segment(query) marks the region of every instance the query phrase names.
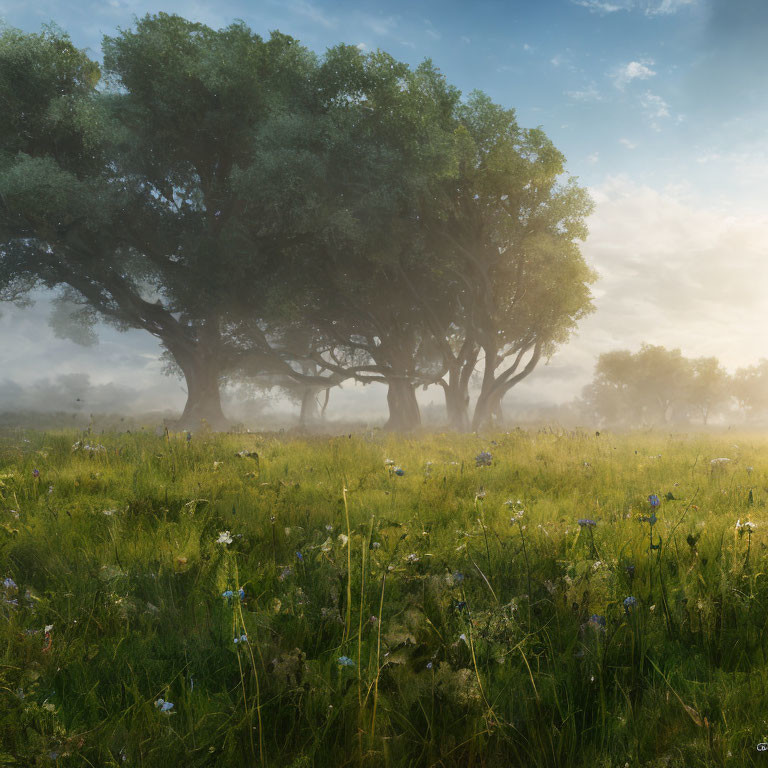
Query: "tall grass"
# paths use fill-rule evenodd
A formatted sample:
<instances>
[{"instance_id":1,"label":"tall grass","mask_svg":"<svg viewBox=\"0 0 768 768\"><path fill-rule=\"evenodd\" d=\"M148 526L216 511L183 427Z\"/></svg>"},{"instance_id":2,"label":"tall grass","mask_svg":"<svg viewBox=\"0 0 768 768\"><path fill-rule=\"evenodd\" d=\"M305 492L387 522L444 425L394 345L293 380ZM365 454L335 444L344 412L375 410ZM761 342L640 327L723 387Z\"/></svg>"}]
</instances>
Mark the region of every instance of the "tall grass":
<instances>
[{"instance_id":1,"label":"tall grass","mask_svg":"<svg viewBox=\"0 0 768 768\"><path fill-rule=\"evenodd\" d=\"M768 758L756 748L768 738L768 592L765 511L768 441L758 436L591 435L582 433L518 431L492 435L393 437L378 433L329 438L258 435L185 435L17 433L0 438L0 766L519 766L524 767L749 766ZM662 499L654 526L649 523L651 493ZM492 454L491 466L475 466L475 455L484 450ZM386 458L405 469L399 477Z\"/></svg>"}]
</instances>

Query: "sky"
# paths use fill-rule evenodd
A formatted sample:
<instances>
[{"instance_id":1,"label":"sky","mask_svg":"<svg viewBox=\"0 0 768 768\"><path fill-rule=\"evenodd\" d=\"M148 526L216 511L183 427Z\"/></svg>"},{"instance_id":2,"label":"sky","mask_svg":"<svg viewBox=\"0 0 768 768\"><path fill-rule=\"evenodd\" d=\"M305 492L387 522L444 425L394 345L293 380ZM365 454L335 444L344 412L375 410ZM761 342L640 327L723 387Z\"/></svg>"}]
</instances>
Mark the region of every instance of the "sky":
<instances>
[{"instance_id":1,"label":"sky","mask_svg":"<svg viewBox=\"0 0 768 768\"><path fill-rule=\"evenodd\" d=\"M768 313L768 51L768 2L764 0L562 0L390 1L386 3L328 0L165 0L0 0L0 20L29 32L53 20L96 59L101 58L101 39L147 13L170 12L219 28L240 18L262 36L278 28L319 53L339 42L383 50L414 66L427 57L464 93L480 88L502 105L514 108L523 127L541 126L566 157L568 172L589 188L596 204L583 254L600 276L593 288L596 311L581 323L577 334L510 396L525 401L569 401L590 380L597 355L614 348L637 349L642 341L680 348L688 356L717 356L731 370L768 356L768 335L762 329ZM47 303L43 297L32 309L3 308L0 323L0 378L23 385L64 374L87 373L98 385L127 384L177 406L184 402L181 383L162 377L158 346L146 333L103 330L97 347L83 348L55 337L47 322ZM361 393L348 386L345 400L383 409L384 393L368 388ZM424 394L425 402L441 400L437 392Z\"/></svg>"}]
</instances>

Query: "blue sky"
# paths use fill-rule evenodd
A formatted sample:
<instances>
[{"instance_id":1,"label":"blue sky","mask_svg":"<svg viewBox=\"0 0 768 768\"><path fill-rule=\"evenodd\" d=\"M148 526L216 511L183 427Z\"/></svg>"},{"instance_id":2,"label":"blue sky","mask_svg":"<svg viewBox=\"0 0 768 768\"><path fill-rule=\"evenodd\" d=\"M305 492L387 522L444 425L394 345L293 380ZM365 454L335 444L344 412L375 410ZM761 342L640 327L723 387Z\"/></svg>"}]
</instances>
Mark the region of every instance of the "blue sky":
<instances>
[{"instance_id":1,"label":"blue sky","mask_svg":"<svg viewBox=\"0 0 768 768\"><path fill-rule=\"evenodd\" d=\"M583 324L578 337L559 353L531 387L561 401L575 395L590 375L596 354L618 346L636 348L642 340L681 347L687 355L718 355L731 368L768 356L768 344L761 329L768 303L761 293L768 284L768 195L765 182L768 169L768 2L761 0L483 0L476 2L354 2L326 0L219 0L157 0L29 1L0 0L0 19L30 32L51 19L68 31L75 42L99 59L101 38L148 12L171 11L218 28L240 18L261 35L278 28L318 52L338 42L382 49L413 65L428 57L465 93L479 87L501 104L515 108L522 126L540 125L566 155L568 170L591 189L598 204L584 253L602 277L595 289L597 312ZM41 308L5 313L0 334L23 335L39 321L38 338L47 355L61 354L62 342L48 337ZM154 365L154 343L140 334L116 337L106 332L105 341L114 345L123 361L132 349L146 361L148 386L162 386ZM17 379L48 375L53 371L19 349ZM92 370L103 379L107 375L102 348ZM62 370L72 371L74 352L62 356ZM90 352L83 351L78 363L87 366Z\"/></svg>"}]
</instances>

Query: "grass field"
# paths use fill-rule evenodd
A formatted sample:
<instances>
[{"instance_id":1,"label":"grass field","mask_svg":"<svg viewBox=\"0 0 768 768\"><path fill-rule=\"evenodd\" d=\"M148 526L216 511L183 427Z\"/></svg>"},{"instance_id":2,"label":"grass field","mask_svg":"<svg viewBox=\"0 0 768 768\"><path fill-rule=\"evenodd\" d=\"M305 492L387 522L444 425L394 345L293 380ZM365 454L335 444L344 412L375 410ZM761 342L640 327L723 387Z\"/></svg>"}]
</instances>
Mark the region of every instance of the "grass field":
<instances>
[{"instance_id":1,"label":"grass field","mask_svg":"<svg viewBox=\"0 0 768 768\"><path fill-rule=\"evenodd\" d=\"M329 439L264 435L174 435L17 432L0 437L0 766L353 766L686 766L744 766L768 764L757 744L768 741L768 598L765 500L768 496L768 439L749 435L672 436L516 432L492 435L392 437L378 432Z\"/></svg>"}]
</instances>

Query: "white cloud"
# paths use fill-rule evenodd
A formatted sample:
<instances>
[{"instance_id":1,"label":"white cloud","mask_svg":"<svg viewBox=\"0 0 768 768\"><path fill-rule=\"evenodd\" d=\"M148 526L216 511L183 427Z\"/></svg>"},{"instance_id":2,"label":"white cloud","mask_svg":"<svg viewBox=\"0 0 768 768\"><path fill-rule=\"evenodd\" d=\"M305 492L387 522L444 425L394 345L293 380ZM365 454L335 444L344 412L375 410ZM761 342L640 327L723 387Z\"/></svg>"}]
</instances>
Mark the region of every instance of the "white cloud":
<instances>
[{"instance_id":1,"label":"white cloud","mask_svg":"<svg viewBox=\"0 0 768 768\"><path fill-rule=\"evenodd\" d=\"M598 90L595 83L591 83L581 90L567 91L564 93L572 100L584 102L595 102L602 101L603 97Z\"/></svg>"},{"instance_id":2,"label":"white cloud","mask_svg":"<svg viewBox=\"0 0 768 768\"><path fill-rule=\"evenodd\" d=\"M768 282L768 217L764 214L733 213L729 208L701 204L688 188L656 190L625 177L614 177L589 190L597 205L588 222L589 235L581 251L600 276L592 289L596 311L580 323L577 336L554 354L553 362L561 372L543 380L537 371L515 390L515 399L568 401L580 393L581 387L590 381L598 354L617 348L636 350L645 342L681 349L685 356L717 356L730 371L768 356L768 336L764 332L764 318L768 313L768 295L763 288Z\"/></svg>"},{"instance_id":3,"label":"white cloud","mask_svg":"<svg viewBox=\"0 0 768 768\"><path fill-rule=\"evenodd\" d=\"M619 4L612 2L605 2L602 0L572 0L573 4L589 9L590 11L603 14L616 12L622 10L628 10L629 4L625 2Z\"/></svg>"},{"instance_id":4,"label":"white cloud","mask_svg":"<svg viewBox=\"0 0 768 768\"><path fill-rule=\"evenodd\" d=\"M626 138L621 138L618 142L629 150L633 150L637 148L637 144Z\"/></svg>"},{"instance_id":5,"label":"white cloud","mask_svg":"<svg viewBox=\"0 0 768 768\"><path fill-rule=\"evenodd\" d=\"M647 91L640 98L640 104L645 112L645 116L650 122L651 129L659 133L662 129L658 121L666 119L671 117L669 105L662 97ZM680 119L675 121L679 123Z\"/></svg>"},{"instance_id":6,"label":"white cloud","mask_svg":"<svg viewBox=\"0 0 768 768\"><path fill-rule=\"evenodd\" d=\"M587 161L591 164L595 164L600 161L599 160L599 152L595 152L587 156Z\"/></svg>"},{"instance_id":7,"label":"white cloud","mask_svg":"<svg viewBox=\"0 0 768 768\"><path fill-rule=\"evenodd\" d=\"M702 0L570 0L573 4L587 9L593 13L604 15L621 11L638 11L650 16L670 15L679 12L683 7L698 5Z\"/></svg>"},{"instance_id":8,"label":"white cloud","mask_svg":"<svg viewBox=\"0 0 768 768\"><path fill-rule=\"evenodd\" d=\"M337 26L337 21L335 18L328 16L317 6L305 0L294 0L286 7L291 13L303 17L326 28L330 29Z\"/></svg>"},{"instance_id":9,"label":"white cloud","mask_svg":"<svg viewBox=\"0 0 768 768\"><path fill-rule=\"evenodd\" d=\"M360 42L355 46L357 49L362 51L367 49L367 45L364 43Z\"/></svg>"},{"instance_id":10,"label":"white cloud","mask_svg":"<svg viewBox=\"0 0 768 768\"><path fill-rule=\"evenodd\" d=\"M646 80L656 75L656 71L650 68L654 64L653 60L645 60L641 61L632 61L615 69L611 76L616 87L622 90L630 83L634 80Z\"/></svg>"}]
</instances>

